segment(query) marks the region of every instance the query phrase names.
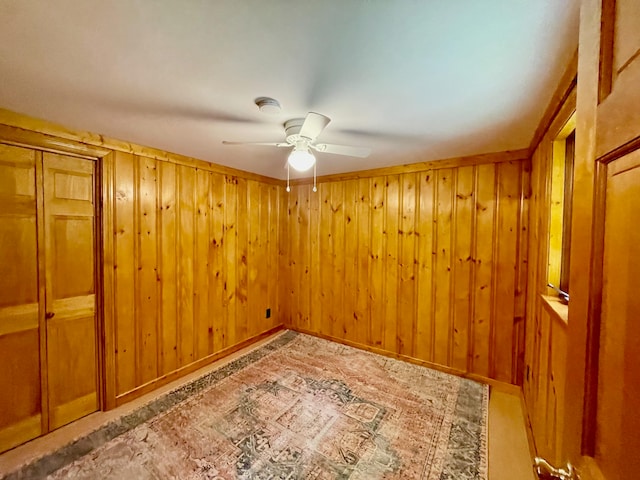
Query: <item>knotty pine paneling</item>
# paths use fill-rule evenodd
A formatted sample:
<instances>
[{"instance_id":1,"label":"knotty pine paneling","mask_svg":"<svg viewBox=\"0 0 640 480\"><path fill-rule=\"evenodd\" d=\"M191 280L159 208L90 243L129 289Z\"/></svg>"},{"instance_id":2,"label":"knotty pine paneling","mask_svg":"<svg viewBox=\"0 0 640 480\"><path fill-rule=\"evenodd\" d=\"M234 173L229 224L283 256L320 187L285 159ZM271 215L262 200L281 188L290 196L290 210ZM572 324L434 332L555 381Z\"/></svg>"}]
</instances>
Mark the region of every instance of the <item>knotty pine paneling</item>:
<instances>
[{"instance_id":1,"label":"knotty pine paneling","mask_svg":"<svg viewBox=\"0 0 640 480\"><path fill-rule=\"evenodd\" d=\"M529 242L525 253L528 265L526 281L527 287L526 302L515 306L525 311L526 328L522 327L519 332L520 342L524 344L524 359L523 392L537 453L554 463L560 464L566 460L562 455L560 442L563 432L563 396L566 377L567 336L567 321L568 307L560 306L554 311L545 295L554 295L547 286L552 268L550 264L551 224L553 161L553 142L568 122L575 110L576 100L576 89L570 83L563 88L568 88L565 101L557 107L557 111L546 130L542 132L540 141L533 152L530 179L531 197L527 207L530 214Z\"/></svg>"},{"instance_id":2,"label":"knotty pine paneling","mask_svg":"<svg viewBox=\"0 0 640 480\"><path fill-rule=\"evenodd\" d=\"M286 267L288 278L288 319L292 327L388 352L442 365L457 371L514 383L520 382L518 360L521 356L520 324L524 315L524 281L526 277L527 211L529 164L527 159L475 165L451 166L424 171L321 182L315 194L307 183L295 185L287 196L288 236L285 240L289 253Z\"/></svg>"},{"instance_id":3,"label":"knotty pine paneling","mask_svg":"<svg viewBox=\"0 0 640 480\"><path fill-rule=\"evenodd\" d=\"M114 204L115 342L116 396L120 397L221 351L262 333L283 322L278 314L281 304L278 278L281 256L286 253L279 245L284 229L280 229L283 193L282 186L116 151L113 168ZM271 308L271 318L265 318L266 308Z\"/></svg>"}]
</instances>

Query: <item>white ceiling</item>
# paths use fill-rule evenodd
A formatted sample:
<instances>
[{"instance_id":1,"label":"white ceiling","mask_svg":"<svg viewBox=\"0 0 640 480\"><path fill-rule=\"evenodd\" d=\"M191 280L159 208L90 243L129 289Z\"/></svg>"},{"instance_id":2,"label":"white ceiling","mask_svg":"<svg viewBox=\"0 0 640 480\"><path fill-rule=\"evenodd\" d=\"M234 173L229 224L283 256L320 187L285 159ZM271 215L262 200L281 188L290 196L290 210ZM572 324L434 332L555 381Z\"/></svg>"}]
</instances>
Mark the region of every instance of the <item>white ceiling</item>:
<instances>
[{"instance_id":1,"label":"white ceiling","mask_svg":"<svg viewBox=\"0 0 640 480\"><path fill-rule=\"evenodd\" d=\"M371 147L374 153L366 160L318 153L318 175L527 147L557 84L577 45L579 0L263 0L1 0L0 5L0 107L85 130L282 179L286 150L267 147L222 145L220 141L283 141L283 122L315 110L332 118L319 141ZM259 112L253 101L258 96L271 96L282 102L282 113L271 116Z\"/></svg>"}]
</instances>

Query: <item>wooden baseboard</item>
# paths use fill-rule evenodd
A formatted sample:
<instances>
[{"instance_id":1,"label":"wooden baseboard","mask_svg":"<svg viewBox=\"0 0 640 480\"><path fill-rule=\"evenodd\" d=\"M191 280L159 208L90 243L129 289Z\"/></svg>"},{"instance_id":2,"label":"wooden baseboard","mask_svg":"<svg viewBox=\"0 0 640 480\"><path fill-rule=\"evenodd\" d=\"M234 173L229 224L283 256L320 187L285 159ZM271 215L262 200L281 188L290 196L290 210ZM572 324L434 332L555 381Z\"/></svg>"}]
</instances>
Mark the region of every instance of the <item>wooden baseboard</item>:
<instances>
[{"instance_id":1,"label":"wooden baseboard","mask_svg":"<svg viewBox=\"0 0 640 480\"><path fill-rule=\"evenodd\" d=\"M285 328L282 323L257 335L210 355L170 373L160 377L116 397L116 406L122 405L132 400L197 370L213 362L240 350Z\"/></svg>"},{"instance_id":2,"label":"wooden baseboard","mask_svg":"<svg viewBox=\"0 0 640 480\"><path fill-rule=\"evenodd\" d=\"M286 328L302 333L332 341L363 350L404 361L461 377L473 380L488 385L493 389L509 394L518 396L522 395L520 386L515 385L493 379L476 374L467 372L442 365L413 357L345 339L343 339L320 333L300 328L290 325L286 325Z\"/></svg>"}]
</instances>

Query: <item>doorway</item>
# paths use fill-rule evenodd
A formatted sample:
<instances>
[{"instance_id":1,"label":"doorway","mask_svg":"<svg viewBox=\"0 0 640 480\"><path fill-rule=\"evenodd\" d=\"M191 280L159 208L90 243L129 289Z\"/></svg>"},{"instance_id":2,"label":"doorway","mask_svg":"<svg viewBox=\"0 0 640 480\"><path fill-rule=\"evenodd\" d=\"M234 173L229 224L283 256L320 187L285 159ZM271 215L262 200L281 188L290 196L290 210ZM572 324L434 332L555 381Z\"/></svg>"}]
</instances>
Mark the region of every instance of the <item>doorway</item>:
<instances>
[{"instance_id":1,"label":"doorway","mask_svg":"<svg viewBox=\"0 0 640 480\"><path fill-rule=\"evenodd\" d=\"M4 392L0 399L0 453L95 411L98 407L96 336L96 174L94 160L9 145L0 144L0 366L0 389Z\"/></svg>"}]
</instances>

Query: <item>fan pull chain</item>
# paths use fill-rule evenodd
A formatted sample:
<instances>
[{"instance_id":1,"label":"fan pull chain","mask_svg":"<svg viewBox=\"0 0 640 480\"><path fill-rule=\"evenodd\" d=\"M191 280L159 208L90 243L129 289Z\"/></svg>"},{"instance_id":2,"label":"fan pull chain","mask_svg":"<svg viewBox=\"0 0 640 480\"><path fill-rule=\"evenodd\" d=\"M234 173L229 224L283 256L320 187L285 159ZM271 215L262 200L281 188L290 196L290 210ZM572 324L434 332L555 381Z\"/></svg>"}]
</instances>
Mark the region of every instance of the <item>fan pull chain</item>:
<instances>
[{"instance_id":1,"label":"fan pull chain","mask_svg":"<svg viewBox=\"0 0 640 480\"><path fill-rule=\"evenodd\" d=\"M287 182L286 191L289 192L290 192L290 166L288 161L287 164Z\"/></svg>"},{"instance_id":2,"label":"fan pull chain","mask_svg":"<svg viewBox=\"0 0 640 480\"><path fill-rule=\"evenodd\" d=\"M314 165L314 181L313 192L317 192L316 179L316 170L317 162L315 162Z\"/></svg>"}]
</instances>

